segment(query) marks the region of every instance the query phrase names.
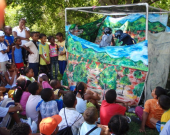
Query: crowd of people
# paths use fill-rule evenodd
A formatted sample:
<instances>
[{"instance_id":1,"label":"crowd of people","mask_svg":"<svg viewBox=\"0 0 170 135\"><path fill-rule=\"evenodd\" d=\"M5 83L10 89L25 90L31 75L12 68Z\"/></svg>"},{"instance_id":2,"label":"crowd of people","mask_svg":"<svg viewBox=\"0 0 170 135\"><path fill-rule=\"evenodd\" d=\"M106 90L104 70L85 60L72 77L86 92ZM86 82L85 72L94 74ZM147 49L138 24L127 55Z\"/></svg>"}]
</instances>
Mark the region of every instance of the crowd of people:
<instances>
[{"instance_id":1,"label":"crowd of people","mask_svg":"<svg viewBox=\"0 0 170 135\"><path fill-rule=\"evenodd\" d=\"M49 45L46 43L47 39L46 35L38 32L30 32L29 28L25 27L26 20L22 18L19 22L19 26L12 28L9 26L4 26L4 31L0 31L0 90L0 134L5 135L28 135L32 134L53 135L112 135L110 134L119 135L123 135L127 133L129 129L129 124L133 119L133 121L141 124L140 132L145 132L145 128L146 126L153 129L156 128L161 135L166 135L170 134L170 98L167 94L166 90L160 87L156 87L152 92L153 99L146 100L144 107L138 106L134 109L137 117L132 117L130 118L126 116L126 112L130 107L128 103L121 103L116 99L117 95L115 89L108 90L105 95L105 100L99 105L100 96L95 92L88 90L87 85L83 82L78 82L73 92L68 86L63 86L57 78L59 69L61 76L64 72L67 64L65 43L62 33L56 33L57 44L55 41L55 37L49 35L48 39ZM10 130L6 128L11 124L11 119L15 120L15 123Z\"/></svg>"}]
</instances>

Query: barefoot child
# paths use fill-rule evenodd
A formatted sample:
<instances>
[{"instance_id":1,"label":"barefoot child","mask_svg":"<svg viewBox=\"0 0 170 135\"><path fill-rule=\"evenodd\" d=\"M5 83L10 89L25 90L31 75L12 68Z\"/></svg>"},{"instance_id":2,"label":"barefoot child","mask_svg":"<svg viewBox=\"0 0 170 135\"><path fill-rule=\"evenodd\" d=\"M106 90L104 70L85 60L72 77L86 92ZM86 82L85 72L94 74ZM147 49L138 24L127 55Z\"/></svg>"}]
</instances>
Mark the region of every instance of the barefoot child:
<instances>
[{"instance_id":1,"label":"barefoot child","mask_svg":"<svg viewBox=\"0 0 170 135\"><path fill-rule=\"evenodd\" d=\"M14 40L14 46L12 48L12 59L14 64L15 62L16 67L19 69L22 67L24 67L22 56L22 49L20 45L21 45L21 39L18 37L17 36Z\"/></svg>"}]
</instances>

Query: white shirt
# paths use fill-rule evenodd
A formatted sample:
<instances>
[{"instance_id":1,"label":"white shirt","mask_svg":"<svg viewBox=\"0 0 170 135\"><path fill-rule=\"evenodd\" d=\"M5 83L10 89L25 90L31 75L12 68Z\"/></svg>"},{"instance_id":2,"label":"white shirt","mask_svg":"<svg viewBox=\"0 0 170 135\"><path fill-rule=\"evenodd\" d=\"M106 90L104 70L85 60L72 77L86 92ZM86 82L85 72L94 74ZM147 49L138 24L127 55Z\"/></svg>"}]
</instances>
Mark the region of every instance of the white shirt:
<instances>
[{"instance_id":1,"label":"white shirt","mask_svg":"<svg viewBox=\"0 0 170 135\"><path fill-rule=\"evenodd\" d=\"M9 108L4 107L0 107L0 117L5 117L7 115Z\"/></svg>"},{"instance_id":2,"label":"white shirt","mask_svg":"<svg viewBox=\"0 0 170 135\"><path fill-rule=\"evenodd\" d=\"M86 109L87 100L83 100L82 98L76 97L77 100L76 109L79 113L84 113L84 112Z\"/></svg>"},{"instance_id":3,"label":"white shirt","mask_svg":"<svg viewBox=\"0 0 170 135\"><path fill-rule=\"evenodd\" d=\"M37 124L38 120L38 116L39 114L37 110L36 112L36 107L38 104L42 99L40 95L33 95L31 94L28 99L28 100L26 104L26 114L27 118L30 117L33 122L34 120Z\"/></svg>"},{"instance_id":4,"label":"white shirt","mask_svg":"<svg viewBox=\"0 0 170 135\"><path fill-rule=\"evenodd\" d=\"M9 60L7 53L4 54L3 55L1 51L8 48L7 47L3 42L0 42L0 62L4 62Z\"/></svg>"},{"instance_id":5,"label":"white shirt","mask_svg":"<svg viewBox=\"0 0 170 135\"><path fill-rule=\"evenodd\" d=\"M73 123L72 130L73 135L78 135L78 131L80 127L84 121L84 119L82 115L83 114L81 114L74 109L76 108L69 108L65 107L67 108L63 108L60 110L59 114L62 118L62 119L61 123L57 126L59 126L59 130L63 130L62 129L67 127L67 125L68 124L70 127ZM66 114L67 124L66 122L65 117ZM64 113L64 109L65 109L65 114Z\"/></svg>"},{"instance_id":6,"label":"white shirt","mask_svg":"<svg viewBox=\"0 0 170 135\"><path fill-rule=\"evenodd\" d=\"M21 31L19 27L20 26L17 26L15 27L11 30L17 33L17 37L18 36L25 38L26 38L25 29L24 29ZM22 46L29 41L25 40L21 40L21 46ZM27 26L26 29L28 32L30 30Z\"/></svg>"},{"instance_id":7,"label":"white shirt","mask_svg":"<svg viewBox=\"0 0 170 135\"><path fill-rule=\"evenodd\" d=\"M28 59L29 63L38 63L39 61L39 53L37 48L33 42L31 41L28 42L24 44L25 46L30 48L30 50L35 54L29 54Z\"/></svg>"},{"instance_id":8,"label":"white shirt","mask_svg":"<svg viewBox=\"0 0 170 135\"><path fill-rule=\"evenodd\" d=\"M85 135L87 133L96 126L95 124L91 124L91 125L85 122L84 122L81 127L80 131L80 135ZM89 135L100 135L101 131L101 128L97 127L99 128L96 128L94 131L93 129L93 133L92 131Z\"/></svg>"},{"instance_id":9,"label":"white shirt","mask_svg":"<svg viewBox=\"0 0 170 135\"><path fill-rule=\"evenodd\" d=\"M160 134L161 135L170 135L170 119L165 125Z\"/></svg>"}]
</instances>

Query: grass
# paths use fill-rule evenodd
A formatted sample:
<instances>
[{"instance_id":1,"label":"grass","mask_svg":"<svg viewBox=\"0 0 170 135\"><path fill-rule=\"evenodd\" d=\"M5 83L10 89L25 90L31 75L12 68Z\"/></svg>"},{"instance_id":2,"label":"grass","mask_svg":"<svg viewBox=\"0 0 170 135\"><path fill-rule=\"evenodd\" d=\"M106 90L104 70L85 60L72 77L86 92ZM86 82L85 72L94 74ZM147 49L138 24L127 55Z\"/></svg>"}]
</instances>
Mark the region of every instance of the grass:
<instances>
[{"instance_id":1,"label":"grass","mask_svg":"<svg viewBox=\"0 0 170 135\"><path fill-rule=\"evenodd\" d=\"M156 129L151 129L146 127L145 129L146 133L141 133L139 132L140 126L140 125L134 122L132 122L129 124L129 128L128 135L159 135L159 134ZM130 117L131 116L133 115L134 116L136 115L132 113L126 113L126 115Z\"/></svg>"}]
</instances>

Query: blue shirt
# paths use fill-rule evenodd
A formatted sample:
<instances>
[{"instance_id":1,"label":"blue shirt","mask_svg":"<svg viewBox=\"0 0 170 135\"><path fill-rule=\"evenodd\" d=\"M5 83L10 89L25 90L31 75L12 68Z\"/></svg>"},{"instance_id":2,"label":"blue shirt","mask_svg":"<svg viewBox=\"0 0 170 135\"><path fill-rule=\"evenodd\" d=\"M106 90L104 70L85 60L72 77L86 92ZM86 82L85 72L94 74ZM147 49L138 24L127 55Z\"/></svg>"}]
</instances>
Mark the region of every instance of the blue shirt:
<instances>
[{"instance_id":1,"label":"blue shirt","mask_svg":"<svg viewBox=\"0 0 170 135\"><path fill-rule=\"evenodd\" d=\"M36 108L37 111L40 111L42 119L48 117L50 117L59 113L57 104L58 103L54 100L46 102L44 101L40 101L40 105L37 107Z\"/></svg>"},{"instance_id":2,"label":"blue shirt","mask_svg":"<svg viewBox=\"0 0 170 135\"><path fill-rule=\"evenodd\" d=\"M8 40L8 41L11 46L14 41L14 37L13 36L9 36L5 35L5 39ZM9 49L11 50L7 53L10 60L11 58L12 60L12 49ZM4 42L7 47L7 44L5 40Z\"/></svg>"},{"instance_id":3,"label":"blue shirt","mask_svg":"<svg viewBox=\"0 0 170 135\"><path fill-rule=\"evenodd\" d=\"M80 135L84 135L90 131L90 130L96 126L95 124L89 124L85 122L84 122L81 127L80 131ZM88 135L100 135L101 131L101 128L97 127L99 128L97 128L92 132Z\"/></svg>"}]
</instances>

